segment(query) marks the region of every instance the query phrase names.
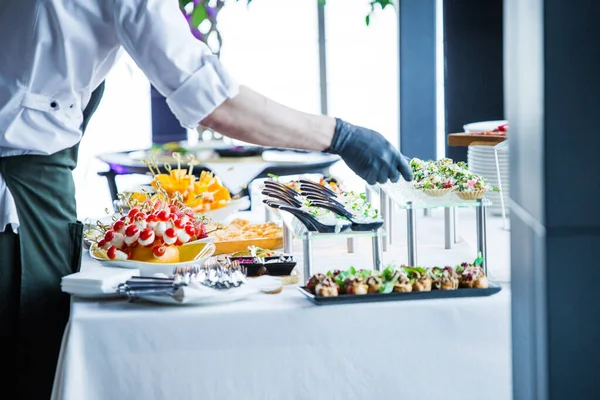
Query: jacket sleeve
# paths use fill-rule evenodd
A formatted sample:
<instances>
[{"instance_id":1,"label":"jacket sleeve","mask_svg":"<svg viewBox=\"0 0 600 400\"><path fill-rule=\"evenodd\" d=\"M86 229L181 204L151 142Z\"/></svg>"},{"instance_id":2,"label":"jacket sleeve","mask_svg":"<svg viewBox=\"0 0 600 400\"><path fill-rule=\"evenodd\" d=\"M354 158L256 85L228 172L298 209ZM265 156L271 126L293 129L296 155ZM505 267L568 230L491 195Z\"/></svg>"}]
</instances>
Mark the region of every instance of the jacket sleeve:
<instances>
[{"instance_id":1,"label":"jacket sleeve","mask_svg":"<svg viewBox=\"0 0 600 400\"><path fill-rule=\"evenodd\" d=\"M165 97L170 108L183 127L195 129L201 121L226 100L237 95L239 90L237 83L231 78L218 59L206 45L193 36L176 0L114 0L113 7L115 30L122 45L145 74L156 89Z\"/></svg>"}]
</instances>

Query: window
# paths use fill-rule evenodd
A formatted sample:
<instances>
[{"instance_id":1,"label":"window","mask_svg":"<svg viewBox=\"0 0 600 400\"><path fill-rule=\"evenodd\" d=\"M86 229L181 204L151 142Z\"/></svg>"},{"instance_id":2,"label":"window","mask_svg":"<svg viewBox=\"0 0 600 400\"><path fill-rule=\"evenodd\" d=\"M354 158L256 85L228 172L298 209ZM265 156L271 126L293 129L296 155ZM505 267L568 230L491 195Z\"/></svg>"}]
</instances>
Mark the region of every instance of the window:
<instances>
[{"instance_id":1,"label":"window","mask_svg":"<svg viewBox=\"0 0 600 400\"><path fill-rule=\"evenodd\" d=\"M112 203L106 179L96 173L107 169L105 164L95 158L99 155L105 153L149 148L151 144L150 93L150 86L146 77L129 56L125 54L113 69L107 78L104 96L95 114L91 120L80 146L78 167L73 171L77 192L78 215L85 217L101 217L100 213L106 208L112 209ZM143 177L132 176L130 177L119 177L117 183L120 189L130 187L149 180Z\"/></svg>"},{"instance_id":2,"label":"window","mask_svg":"<svg viewBox=\"0 0 600 400\"><path fill-rule=\"evenodd\" d=\"M346 119L352 123L371 128L379 132L395 145L399 144L398 28L398 20L395 11L388 7L383 11L378 9L372 17L370 26L365 25L365 17L369 10L368 0L328 0L325 8L326 16L326 34L329 114ZM365 185L346 167L337 166L331 171L358 188Z\"/></svg>"},{"instance_id":3,"label":"window","mask_svg":"<svg viewBox=\"0 0 600 400\"><path fill-rule=\"evenodd\" d=\"M285 105L310 113L320 113L320 92L317 7L314 0L256 0L248 7L244 1L227 3L219 17L219 28L223 38L221 58L225 66L238 81ZM397 17L392 9L378 10L371 20L371 26L367 27L364 18L368 11L368 0L327 0L326 13L327 62L329 114L378 131L394 144L398 145L398 50ZM97 172L107 167L95 158L102 153L147 148L151 146L150 102L149 83L143 74L128 56L124 56L108 78L105 96L87 131L80 150L79 165L75 172L79 215L98 216L98 210L112 207L105 178L98 176ZM345 165L336 165L331 172L360 189L365 186ZM142 177L118 177L117 184L121 190L149 181Z\"/></svg>"},{"instance_id":4,"label":"window","mask_svg":"<svg viewBox=\"0 0 600 400\"><path fill-rule=\"evenodd\" d=\"M227 3L220 13L219 20L219 29L223 37L223 47L221 51L221 59L226 67L239 82L285 105L307 112L316 113L320 112L317 8L314 1L306 0L254 0L249 7L245 1Z\"/></svg>"}]
</instances>

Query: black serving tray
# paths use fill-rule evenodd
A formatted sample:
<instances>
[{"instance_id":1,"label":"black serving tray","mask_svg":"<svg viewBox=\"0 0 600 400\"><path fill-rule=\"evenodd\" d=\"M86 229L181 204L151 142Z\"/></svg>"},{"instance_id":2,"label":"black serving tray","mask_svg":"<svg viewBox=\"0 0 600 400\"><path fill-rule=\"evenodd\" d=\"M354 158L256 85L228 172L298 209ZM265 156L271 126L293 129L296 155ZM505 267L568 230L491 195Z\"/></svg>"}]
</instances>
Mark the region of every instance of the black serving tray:
<instances>
[{"instance_id":1,"label":"black serving tray","mask_svg":"<svg viewBox=\"0 0 600 400\"><path fill-rule=\"evenodd\" d=\"M263 275L280 276L287 276L291 274L297 263L293 257L289 257L292 259L288 262L264 263L257 262L249 263L240 263L240 265L245 267L247 271L246 275L249 277L255 277ZM247 259L253 257L231 257L229 258L232 262L237 259ZM278 256L274 256L270 257L265 257L264 260L267 261L281 258ZM262 267L266 268L266 272L262 273L260 271Z\"/></svg>"},{"instance_id":2,"label":"black serving tray","mask_svg":"<svg viewBox=\"0 0 600 400\"><path fill-rule=\"evenodd\" d=\"M481 297L490 296L501 291L501 287L490 282L488 289L472 289L468 288L453 290L434 290L427 292L412 292L406 293L398 292L394 292L387 294L382 294L350 295L344 294L332 297L323 297L314 295L307 290L305 286L299 287L297 289L311 301L318 305L339 304L362 303L368 302L389 301L418 300L452 298L477 297Z\"/></svg>"}]
</instances>

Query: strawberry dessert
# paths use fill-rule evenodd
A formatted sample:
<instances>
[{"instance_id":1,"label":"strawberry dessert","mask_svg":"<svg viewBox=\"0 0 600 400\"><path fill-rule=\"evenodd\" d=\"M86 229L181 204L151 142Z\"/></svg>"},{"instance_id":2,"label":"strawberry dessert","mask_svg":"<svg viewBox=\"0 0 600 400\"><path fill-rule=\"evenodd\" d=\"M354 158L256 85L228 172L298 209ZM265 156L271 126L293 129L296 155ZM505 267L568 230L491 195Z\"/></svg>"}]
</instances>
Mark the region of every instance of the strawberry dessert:
<instances>
[{"instance_id":1,"label":"strawberry dessert","mask_svg":"<svg viewBox=\"0 0 600 400\"><path fill-rule=\"evenodd\" d=\"M202 220L196 217L191 209L183 205L167 203L161 200L148 200L133 207L124 215L116 215L111 225L101 227L105 234L96 243L98 250L107 258L111 260L133 260L151 262L179 262L179 256L178 247L187 243L207 237L206 228Z\"/></svg>"}]
</instances>

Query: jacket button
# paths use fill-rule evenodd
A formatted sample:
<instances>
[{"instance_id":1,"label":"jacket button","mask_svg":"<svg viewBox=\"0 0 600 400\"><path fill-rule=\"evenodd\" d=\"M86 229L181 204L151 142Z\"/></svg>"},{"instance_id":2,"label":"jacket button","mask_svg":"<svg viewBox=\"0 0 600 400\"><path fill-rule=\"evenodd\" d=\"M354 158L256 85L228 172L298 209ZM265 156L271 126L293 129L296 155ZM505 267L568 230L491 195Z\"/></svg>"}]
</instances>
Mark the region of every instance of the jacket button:
<instances>
[{"instance_id":1,"label":"jacket button","mask_svg":"<svg viewBox=\"0 0 600 400\"><path fill-rule=\"evenodd\" d=\"M50 105L52 108L56 108L57 107L57 103L54 101L50 103Z\"/></svg>"}]
</instances>

